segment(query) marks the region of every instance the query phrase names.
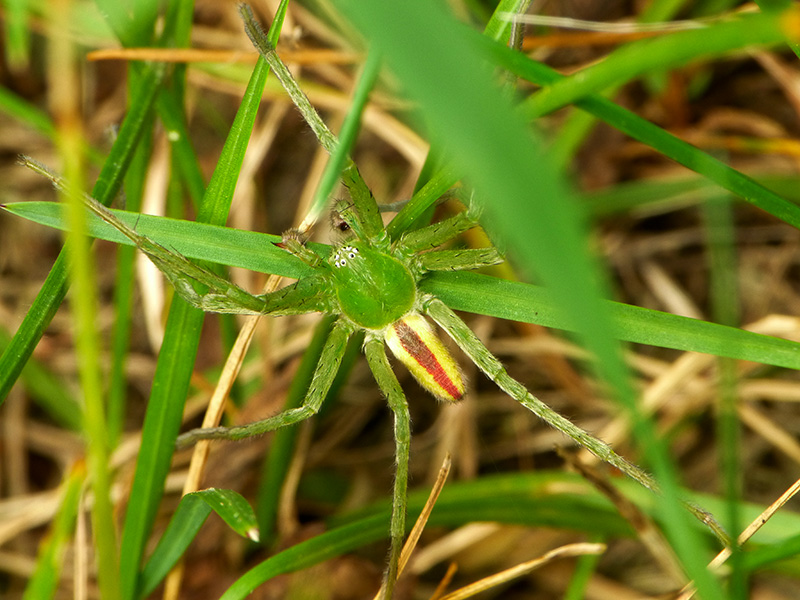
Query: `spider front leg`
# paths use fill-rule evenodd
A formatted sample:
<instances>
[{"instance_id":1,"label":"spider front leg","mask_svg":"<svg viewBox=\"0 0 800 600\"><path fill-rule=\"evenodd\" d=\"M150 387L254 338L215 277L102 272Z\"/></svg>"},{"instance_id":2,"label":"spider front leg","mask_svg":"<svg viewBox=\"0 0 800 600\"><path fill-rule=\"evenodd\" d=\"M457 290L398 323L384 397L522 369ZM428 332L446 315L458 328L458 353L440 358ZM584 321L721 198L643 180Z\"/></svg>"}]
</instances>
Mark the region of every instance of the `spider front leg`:
<instances>
[{"instance_id":1,"label":"spider front leg","mask_svg":"<svg viewBox=\"0 0 800 600\"><path fill-rule=\"evenodd\" d=\"M366 340L364 349L369 366L395 417L396 469L390 530L391 543L389 563L382 590L382 599L390 600L398 572L398 566L405 530L410 442L410 417L405 395L388 361L383 340L379 337L371 336Z\"/></svg>"},{"instance_id":2,"label":"spider front leg","mask_svg":"<svg viewBox=\"0 0 800 600\"><path fill-rule=\"evenodd\" d=\"M324 346L317 366L312 378L306 398L300 407L287 410L266 419L245 425L191 430L178 437L176 445L180 448L193 444L200 440L216 439L227 440L238 440L258 435L300 422L317 413L339 369L349 338L353 331L352 325L343 319L338 319L335 324Z\"/></svg>"},{"instance_id":3,"label":"spider front leg","mask_svg":"<svg viewBox=\"0 0 800 600\"><path fill-rule=\"evenodd\" d=\"M478 367L482 371L510 396L553 427L557 429L602 460L615 467L650 490L657 491L658 486L651 476L635 465L620 456L607 445L559 414L533 395L520 383L508 375L502 364L483 344L469 327L448 307L442 301L430 296L424 303L424 311L444 330Z\"/></svg>"}]
</instances>

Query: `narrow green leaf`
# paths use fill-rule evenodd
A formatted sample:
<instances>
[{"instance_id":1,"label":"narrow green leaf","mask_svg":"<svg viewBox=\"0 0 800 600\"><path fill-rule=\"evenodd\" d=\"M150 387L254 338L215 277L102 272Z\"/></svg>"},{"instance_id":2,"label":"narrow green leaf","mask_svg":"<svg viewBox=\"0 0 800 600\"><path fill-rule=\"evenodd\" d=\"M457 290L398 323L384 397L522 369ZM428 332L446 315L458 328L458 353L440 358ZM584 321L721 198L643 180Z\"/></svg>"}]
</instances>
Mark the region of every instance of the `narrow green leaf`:
<instances>
[{"instance_id":1,"label":"narrow green leaf","mask_svg":"<svg viewBox=\"0 0 800 600\"><path fill-rule=\"evenodd\" d=\"M596 94L590 94L577 101L576 106L688 168L706 177L724 189L795 227L800 228L800 207L789 202L753 179L635 114ZM497 62L517 75L540 85L547 86L563 79L561 75L545 65L531 60L500 45L493 43L476 34L470 34L474 41L490 52Z\"/></svg>"},{"instance_id":2,"label":"narrow green leaf","mask_svg":"<svg viewBox=\"0 0 800 600\"><path fill-rule=\"evenodd\" d=\"M800 343L758 334L744 330L611 301L604 301L606 312L613 322L613 332L617 339L638 343L687 351L700 352L796 369L800 368ZM434 294L454 309L569 330L571 326L560 313L557 302L546 289L528 284L507 281L478 274L465 273L433 273L421 284L424 290Z\"/></svg>"},{"instance_id":3,"label":"narrow green leaf","mask_svg":"<svg viewBox=\"0 0 800 600\"><path fill-rule=\"evenodd\" d=\"M222 518L231 529L241 536L254 541L258 541L258 527L255 514L252 508L245 498L233 490L211 488L192 493L200 498Z\"/></svg>"},{"instance_id":4,"label":"narrow green leaf","mask_svg":"<svg viewBox=\"0 0 800 600\"><path fill-rule=\"evenodd\" d=\"M73 532L80 504L81 492L86 480L86 466L80 463L73 467L62 485L63 495L60 507L51 525L49 535L39 549L35 570L27 585L23 596L24 600L41 600L54 597L61 575L63 564L63 557Z\"/></svg>"},{"instance_id":5,"label":"narrow green leaf","mask_svg":"<svg viewBox=\"0 0 800 600\"><path fill-rule=\"evenodd\" d=\"M733 20L725 20L701 29L678 32L629 44L601 62L581 70L576 74L554 83L534 94L524 103L525 113L532 118L542 116L597 92L655 70L664 70L684 65L689 62L720 55L737 49L774 44L783 42L782 15L773 13L747 13Z\"/></svg>"},{"instance_id":6,"label":"narrow green leaf","mask_svg":"<svg viewBox=\"0 0 800 600\"><path fill-rule=\"evenodd\" d=\"M183 406L185 402L203 320L203 313L190 307L177 298L172 305L165 332L164 344L160 353L142 436L142 448L138 461L123 533L121 554L123 567L121 575L124 598L130 600L136 593L139 569L146 541L149 536L163 489L180 423ZM227 219L231 201L261 98L268 71L264 61L260 58L255 67L199 210L198 220L216 225L223 225ZM286 0L281 5L269 34L277 38L287 5Z\"/></svg>"},{"instance_id":7,"label":"narrow green leaf","mask_svg":"<svg viewBox=\"0 0 800 600\"><path fill-rule=\"evenodd\" d=\"M211 506L193 493L183 497L174 511L167 527L158 544L142 570L137 597L148 597L180 559L211 512Z\"/></svg>"},{"instance_id":8,"label":"narrow green leaf","mask_svg":"<svg viewBox=\"0 0 800 600\"><path fill-rule=\"evenodd\" d=\"M297 279L312 272L308 266L296 257L275 245L281 241L281 236L238 230L211 224L180 220L115 210L111 210L113 214L133 229L166 247L192 259L231 266L241 266L253 270ZM42 224L61 229L65 228L59 205L47 202L10 203L4 207L9 212ZM131 240L93 214L89 219L90 236L127 245L134 245ZM329 246L313 243L308 246L323 256L328 256Z\"/></svg>"},{"instance_id":9,"label":"narrow green leaf","mask_svg":"<svg viewBox=\"0 0 800 600\"><path fill-rule=\"evenodd\" d=\"M67 290L66 275L66 258L63 251L54 264L36 299L11 342L0 359L0 403L4 400L23 367L64 298ZM161 80L162 69L154 67L148 70L148 74L142 85L137 91L136 102L131 104L131 108L120 129L119 134L100 173L91 194L102 203L108 205L119 190L135 147L141 135Z\"/></svg>"}]
</instances>

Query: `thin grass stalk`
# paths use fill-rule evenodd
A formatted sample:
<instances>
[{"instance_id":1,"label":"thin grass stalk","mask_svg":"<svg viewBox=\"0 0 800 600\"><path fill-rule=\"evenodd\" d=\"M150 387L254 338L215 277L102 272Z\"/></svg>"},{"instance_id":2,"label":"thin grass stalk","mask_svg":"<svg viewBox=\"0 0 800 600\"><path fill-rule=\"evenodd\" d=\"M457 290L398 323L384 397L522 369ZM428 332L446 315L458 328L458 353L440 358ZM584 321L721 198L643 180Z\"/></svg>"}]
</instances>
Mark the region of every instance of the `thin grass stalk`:
<instances>
[{"instance_id":1,"label":"thin grass stalk","mask_svg":"<svg viewBox=\"0 0 800 600\"><path fill-rule=\"evenodd\" d=\"M96 269L87 232L86 214L79 188L85 177L82 149L84 145L80 109L80 87L75 50L71 41L62 33L68 29L70 1L62 0L53 5L53 28L49 39L48 66L50 79L59 95L51 97L51 110L55 114L59 132L58 144L65 173L77 187L65 195L70 233L64 242L69 260L69 274L75 293L71 304L75 326L75 340L84 405L84 419L83 426L88 448L88 472L93 494L92 517L97 574L100 591L104 598L115 600L120 597L118 553L116 527L110 493L111 482L109 437L100 373L100 344L96 321L98 300Z\"/></svg>"}]
</instances>

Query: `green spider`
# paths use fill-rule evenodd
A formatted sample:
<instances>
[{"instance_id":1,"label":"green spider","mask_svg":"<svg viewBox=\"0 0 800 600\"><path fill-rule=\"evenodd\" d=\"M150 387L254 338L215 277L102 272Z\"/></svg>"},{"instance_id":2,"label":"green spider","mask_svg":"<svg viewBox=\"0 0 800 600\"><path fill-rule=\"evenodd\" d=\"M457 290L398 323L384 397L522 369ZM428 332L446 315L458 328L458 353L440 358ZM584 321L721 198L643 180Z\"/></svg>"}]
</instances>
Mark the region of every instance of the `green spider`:
<instances>
[{"instance_id":1,"label":"green spider","mask_svg":"<svg viewBox=\"0 0 800 600\"><path fill-rule=\"evenodd\" d=\"M597 456L653 490L656 485L646 473L614 452L611 448L548 407L506 372L505 368L469 328L443 301L419 289L419 284L430 271L474 269L503 262L496 248L448 250L438 247L479 224L472 208L420 229L409 231L392 241L384 227L378 205L353 164L342 173L349 186L352 202L339 207L335 213L351 238L334 247L326 257L304 245L304 237L296 230L287 231L278 245L312 267L313 273L276 292L255 296L132 229L90 196L83 196L87 207L134 242L168 278L179 295L193 306L208 312L281 316L318 312L337 316L322 352L303 404L263 420L244 425L190 430L179 437L176 445L183 448L200 440L237 440L259 435L298 423L317 413L338 371L350 336L362 330L364 334L363 350L372 373L395 416L396 469L390 530L391 548L383 595L389 599L395 579L405 528L410 436L410 417L404 393L388 361L385 349L386 344L423 387L442 401L459 401L466 389L458 365L438 337L430 321L436 323L480 370L516 401ZM31 159L23 158L23 163L52 180L57 187L66 188L62 180ZM208 289L198 293L195 283Z\"/></svg>"},{"instance_id":2,"label":"green spider","mask_svg":"<svg viewBox=\"0 0 800 600\"><path fill-rule=\"evenodd\" d=\"M303 421L317 413L337 373L350 337L361 330L364 334L364 352L371 371L395 416L396 469L390 530L391 547L383 597L390 598L405 530L410 434L410 417L404 393L388 361L385 349L386 344L426 390L443 401L459 401L466 389L457 364L438 337L430 321L436 323L477 366L480 370L516 401L597 456L653 490L655 485L650 477L594 437L548 407L511 376L471 330L443 301L419 290L419 284L430 271L474 269L503 261L495 248L450 250L437 248L479 224L472 208L420 229L409 231L392 241L384 227L378 206L353 164L342 173L349 186L352 202L340 207L336 213L351 237L323 256L305 245L303 236L291 229L277 245L312 267L313 273L276 292L255 296L133 230L94 199L84 195L85 205L135 243L170 280L178 294L192 305L207 312L272 315L276 316L320 312L337 317L322 351L303 404L263 420L244 425L190 430L177 438L179 448L210 439L238 440L262 434ZM22 159L26 165L51 179L58 187L66 187L60 179L30 159ZM208 289L199 293L194 284L200 284Z\"/></svg>"}]
</instances>

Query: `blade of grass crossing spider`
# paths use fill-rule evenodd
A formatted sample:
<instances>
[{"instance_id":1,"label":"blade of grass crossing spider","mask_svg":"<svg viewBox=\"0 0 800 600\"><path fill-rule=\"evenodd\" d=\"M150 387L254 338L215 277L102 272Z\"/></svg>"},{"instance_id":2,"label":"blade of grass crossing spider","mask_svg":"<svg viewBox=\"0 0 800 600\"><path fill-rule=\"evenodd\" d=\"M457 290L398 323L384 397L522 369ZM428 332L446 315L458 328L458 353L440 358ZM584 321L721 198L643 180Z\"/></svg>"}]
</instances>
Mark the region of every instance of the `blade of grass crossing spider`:
<instances>
[{"instance_id":1,"label":"blade of grass crossing spider","mask_svg":"<svg viewBox=\"0 0 800 600\"><path fill-rule=\"evenodd\" d=\"M687 570L709 598L721 597L720 585L701 567L704 545L690 530L688 520L679 507L675 471L651 424L641 417L621 354L598 299L603 295L601 279L587 255L579 216L563 183L554 179L542 151L531 143L526 126L512 109L497 110L507 100L493 90L474 44L470 44L438 4L423 6L416 0L402 4L402 18L380 5L358 0L340 0L350 16L382 51L386 60L419 104L435 139L445 140L463 172L468 173L482 197L493 200L487 207L487 220L502 233L530 271L534 270L557 294L558 305L575 325L588 348L598 359L598 371L632 416L634 434L663 483L664 497L659 507L672 518L666 519L669 535ZM412 41L402 23L415 22ZM532 190L537 190L538 203L528 201ZM448 99L455 97L464 101L455 106Z\"/></svg>"},{"instance_id":2,"label":"blade of grass crossing spider","mask_svg":"<svg viewBox=\"0 0 800 600\"><path fill-rule=\"evenodd\" d=\"M0 360L0 403L4 400L23 367L61 303L67 291L66 274L66 258L63 251L55 262L36 299ZM144 128L164 71L159 67L152 67L149 71L121 127L118 135L91 193L102 203L108 205L119 190L133 153Z\"/></svg>"},{"instance_id":3,"label":"blade of grass crossing spider","mask_svg":"<svg viewBox=\"0 0 800 600\"><path fill-rule=\"evenodd\" d=\"M23 595L23 600L38 600L55 597L57 588L60 581L65 554L72 539L80 503L82 489L86 482L86 469L84 463L77 463L70 471L62 484L63 492L58 511L50 526L48 534L38 549L38 553L35 569L25 588Z\"/></svg>"},{"instance_id":4,"label":"blade of grass crossing spider","mask_svg":"<svg viewBox=\"0 0 800 600\"><path fill-rule=\"evenodd\" d=\"M144 548L152 526L163 489L180 423L198 344L204 314L179 301L174 301L166 324L164 344L160 353L142 436L142 450L139 456L123 531L121 551L122 560L121 583L125 600L131 600L136 594L138 574ZM261 59L256 65L200 208L198 220L219 224L226 222L228 210L268 73L266 66ZM286 0L280 4L271 34L277 36L286 8Z\"/></svg>"},{"instance_id":5,"label":"blade of grass crossing spider","mask_svg":"<svg viewBox=\"0 0 800 600\"><path fill-rule=\"evenodd\" d=\"M337 144L326 165L318 187L315 194L309 214L303 222L312 225L327 206L330 197L338 181L342 170L349 161L349 153L355 143L360 126L360 122L370 94L379 73L380 67L379 55L374 52L368 54L353 94L350 108L344 119ZM357 232L360 237L361 232ZM301 230L305 229L302 225Z\"/></svg>"},{"instance_id":6,"label":"blade of grass crossing spider","mask_svg":"<svg viewBox=\"0 0 800 600\"><path fill-rule=\"evenodd\" d=\"M411 435L409 411L406 398L388 361L383 340L374 336L365 343L365 353L369 366L395 417L394 429L396 470L393 494L390 530L391 543L388 568L382 589L384 600L391 598L398 572L398 565L404 537L407 506L408 467Z\"/></svg>"}]
</instances>

